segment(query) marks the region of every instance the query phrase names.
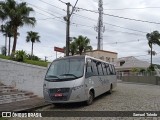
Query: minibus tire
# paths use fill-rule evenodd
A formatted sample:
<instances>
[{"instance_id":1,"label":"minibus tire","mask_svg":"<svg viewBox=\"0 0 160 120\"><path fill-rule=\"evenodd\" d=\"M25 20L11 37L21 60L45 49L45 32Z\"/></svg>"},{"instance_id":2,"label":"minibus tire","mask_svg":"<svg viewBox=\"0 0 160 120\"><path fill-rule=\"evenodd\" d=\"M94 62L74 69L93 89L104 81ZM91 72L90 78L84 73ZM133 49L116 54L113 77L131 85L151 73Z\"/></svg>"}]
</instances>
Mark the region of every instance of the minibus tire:
<instances>
[{"instance_id":1,"label":"minibus tire","mask_svg":"<svg viewBox=\"0 0 160 120\"><path fill-rule=\"evenodd\" d=\"M91 105L93 103L94 95L92 91L89 92L89 97L87 101L86 102L87 105Z\"/></svg>"},{"instance_id":2,"label":"minibus tire","mask_svg":"<svg viewBox=\"0 0 160 120\"><path fill-rule=\"evenodd\" d=\"M112 83L110 86L110 90L107 92L110 94L112 94Z\"/></svg>"}]
</instances>

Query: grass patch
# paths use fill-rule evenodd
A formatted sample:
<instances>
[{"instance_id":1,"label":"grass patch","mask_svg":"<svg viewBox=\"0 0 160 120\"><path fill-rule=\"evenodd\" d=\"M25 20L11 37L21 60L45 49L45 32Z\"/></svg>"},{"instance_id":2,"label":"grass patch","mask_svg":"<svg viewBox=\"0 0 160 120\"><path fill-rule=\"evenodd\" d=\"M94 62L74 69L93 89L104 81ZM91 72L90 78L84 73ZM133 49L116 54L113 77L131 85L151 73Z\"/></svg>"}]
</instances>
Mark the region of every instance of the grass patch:
<instances>
[{"instance_id":1,"label":"grass patch","mask_svg":"<svg viewBox=\"0 0 160 120\"><path fill-rule=\"evenodd\" d=\"M35 65L39 66L46 67L48 66L48 62L40 61L28 60L24 60L24 63Z\"/></svg>"},{"instance_id":2,"label":"grass patch","mask_svg":"<svg viewBox=\"0 0 160 120\"><path fill-rule=\"evenodd\" d=\"M40 61L29 60L25 59L24 62L21 63L24 63L34 65L45 67L49 66L48 65L48 62ZM8 56L5 56L0 54L0 58L3 59L11 60L12 59Z\"/></svg>"},{"instance_id":3,"label":"grass patch","mask_svg":"<svg viewBox=\"0 0 160 120\"><path fill-rule=\"evenodd\" d=\"M5 56L0 54L0 58L10 60L10 57L9 56Z\"/></svg>"}]
</instances>

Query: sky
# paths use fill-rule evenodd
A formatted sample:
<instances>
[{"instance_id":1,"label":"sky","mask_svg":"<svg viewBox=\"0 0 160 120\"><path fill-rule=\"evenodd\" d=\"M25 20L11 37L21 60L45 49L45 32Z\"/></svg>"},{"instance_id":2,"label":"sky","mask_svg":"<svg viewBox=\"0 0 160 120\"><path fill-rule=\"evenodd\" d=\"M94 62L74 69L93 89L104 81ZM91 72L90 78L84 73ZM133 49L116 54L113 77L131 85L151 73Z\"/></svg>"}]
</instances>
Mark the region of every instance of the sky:
<instances>
[{"instance_id":1,"label":"sky","mask_svg":"<svg viewBox=\"0 0 160 120\"><path fill-rule=\"evenodd\" d=\"M103 18L105 29L103 36L103 50L111 51L118 53L118 58L124 57L133 56L141 60L150 62L150 55L146 52L150 49L146 38L146 34L152 32L156 30L160 31L160 17L159 10L160 12L159 0L151 0L153 1L145 0L103 0L103 5L104 13ZM56 58L56 52L54 51L54 47L64 47L66 42L66 24L63 18L66 16L66 12L67 6L59 0L15 0L18 2L25 2L34 9L34 13L31 13L30 16L35 17L37 21L35 27L29 26L20 27L18 31L20 34L17 41L17 50L24 50L28 53L31 53L31 43L26 43L26 37L28 31L34 31L39 33L41 43L34 43L34 55L35 55L43 59L47 56L47 60L51 61ZM98 34L95 30L98 20L98 14L93 12L86 11L81 9L76 9L72 15L71 20L70 37L77 37L80 35L87 36L90 40L90 44L92 45L93 49L97 49L97 40L96 38ZM78 0L76 7L83 8L94 11L98 11L98 0ZM153 57L153 63L160 64L160 46L153 45L153 50L156 51L157 55ZM128 18L152 22L152 23L130 20L106 15L108 14ZM0 32L0 47L5 44L5 39ZM73 7L76 1L77 0L61 0L64 2L70 2ZM57 53L57 57L63 56L63 53Z\"/></svg>"}]
</instances>

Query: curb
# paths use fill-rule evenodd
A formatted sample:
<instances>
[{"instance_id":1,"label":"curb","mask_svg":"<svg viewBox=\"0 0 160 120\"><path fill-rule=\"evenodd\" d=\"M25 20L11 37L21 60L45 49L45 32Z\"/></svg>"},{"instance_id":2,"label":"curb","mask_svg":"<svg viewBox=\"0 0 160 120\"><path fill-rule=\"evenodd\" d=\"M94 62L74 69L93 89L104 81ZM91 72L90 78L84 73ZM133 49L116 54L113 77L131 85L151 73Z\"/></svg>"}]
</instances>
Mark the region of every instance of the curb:
<instances>
[{"instance_id":1,"label":"curb","mask_svg":"<svg viewBox=\"0 0 160 120\"><path fill-rule=\"evenodd\" d=\"M28 112L35 111L37 109L45 107L51 105L51 103L47 103L47 104L33 107L30 108L18 109L13 112Z\"/></svg>"}]
</instances>

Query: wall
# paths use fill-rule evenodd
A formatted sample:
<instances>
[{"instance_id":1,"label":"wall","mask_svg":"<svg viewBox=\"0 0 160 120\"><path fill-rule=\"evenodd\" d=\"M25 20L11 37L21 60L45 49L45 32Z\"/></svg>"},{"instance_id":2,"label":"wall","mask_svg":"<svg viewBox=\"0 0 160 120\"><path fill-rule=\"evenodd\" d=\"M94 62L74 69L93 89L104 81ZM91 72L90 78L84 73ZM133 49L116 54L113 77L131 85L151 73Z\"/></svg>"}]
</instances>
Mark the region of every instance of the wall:
<instances>
[{"instance_id":1,"label":"wall","mask_svg":"<svg viewBox=\"0 0 160 120\"><path fill-rule=\"evenodd\" d=\"M118 53L117 55L117 53L108 51L100 50L92 50L94 51L86 52L85 54L96 58L101 59L107 62L113 62L112 59L115 61L117 58Z\"/></svg>"},{"instance_id":2,"label":"wall","mask_svg":"<svg viewBox=\"0 0 160 120\"><path fill-rule=\"evenodd\" d=\"M156 76L122 76L121 79L122 81L129 82L143 83L152 84L156 85L160 85L160 77Z\"/></svg>"},{"instance_id":3,"label":"wall","mask_svg":"<svg viewBox=\"0 0 160 120\"><path fill-rule=\"evenodd\" d=\"M19 90L23 90L32 92L40 97L43 97L43 84L44 78L47 68L38 66L31 65L23 63L1 59L0 60L0 81L5 84L8 85L10 85L19 89Z\"/></svg>"}]
</instances>

